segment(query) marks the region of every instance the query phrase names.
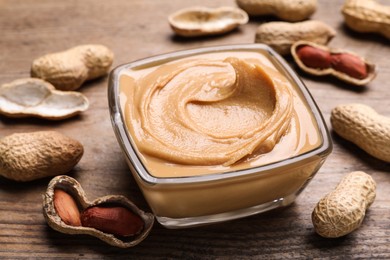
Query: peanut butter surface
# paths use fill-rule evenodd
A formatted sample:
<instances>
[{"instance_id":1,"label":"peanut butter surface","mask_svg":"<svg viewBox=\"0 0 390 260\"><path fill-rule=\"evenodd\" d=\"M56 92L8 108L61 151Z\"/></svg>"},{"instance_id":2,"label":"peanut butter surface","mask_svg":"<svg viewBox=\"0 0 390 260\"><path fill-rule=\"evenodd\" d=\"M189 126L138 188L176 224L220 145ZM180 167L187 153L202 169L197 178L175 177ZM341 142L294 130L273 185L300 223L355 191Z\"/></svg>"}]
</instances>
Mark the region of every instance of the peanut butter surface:
<instances>
[{"instance_id":1,"label":"peanut butter surface","mask_svg":"<svg viewBox=\"0 0 390 260\"><path fill-rule=\"evenodd\" d=\"M120 77L120 87L126 125L135 144L149 172L156 177L175 177L208 174L234 170L261 165L288 158L312 149L320 144L318 133L314 120L296 89L273 65L262 53L240 51L198 55L146 68L128 70Z\"/></svg>"}]
</instances>

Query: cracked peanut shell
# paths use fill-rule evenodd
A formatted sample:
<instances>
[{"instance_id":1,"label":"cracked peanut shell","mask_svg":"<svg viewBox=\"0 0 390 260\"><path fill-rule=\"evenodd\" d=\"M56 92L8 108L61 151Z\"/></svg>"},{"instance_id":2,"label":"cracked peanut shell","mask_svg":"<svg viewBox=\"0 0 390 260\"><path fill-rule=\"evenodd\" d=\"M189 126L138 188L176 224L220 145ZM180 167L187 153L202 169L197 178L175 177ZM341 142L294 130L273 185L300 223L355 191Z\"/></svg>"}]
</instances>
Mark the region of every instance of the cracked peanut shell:
<instances>
[{"instance_id":1,"label":"cracked peanut shell","mask_svg":"<svg viewBox=\"0 0 390 260\"><path fill-rule=\"evenodd\" d=\"M343 81L356 86L363 86L367 84L373 80L376 76L377 72L375 64L362 57L355 53L350 51L340 49L330 48L327 46L309 41L296 41L291 47L291 52L292 56L298 67L307 73L313 75L318 76L322 76L331 75ZM298 49L304 46L310 46L323 51L328 52L332 55L343 54L347 54L359 58L365 65L367 71L367 75L363 78L359 78L353 77L344 72L337 70L331 66L322 69L310 67L304 64L297 53Z\"/></svg>"},{"instance_id":2,"label":"cracked peanut shell","mask_svg":"<svg viewBox=\"0 0 390 260\"><path fill-rule=\"evenodd\" d=\"M55 230L62 233L74 235L79 234L84 234L93 236L113 246L124 248L132 247L138 244L146 238L150 232L154 223L154 215L150 213L145 212L140 209L126 197L119 195L110 195L99 198L93 201L88 200L82 187L76 180L66 175L54 177L49 183L43 198L43 214L49 226ZM123 207L128 209L132 212L140 217L143 221L144 225L140 233L133 236L127 237L118 236L98 230L94 228L81 226L74 226L66 224L61 218L56 210L54 203L54 193L55 189L62 189L71 195L74 199L80 210L82 211L95 206L111 206L111 205Z\"/></svg>"},{"instance_id":3,"label":"cracked peanut shell","mask_svg":"<svg viewBox=\"0 0 390 260\"><path fill-rule=\"evenodd\" d=\"M16 118L31 117L36 117L51 120L61 120L75 116L88 109L89 105L88 99L82 94L78 92L66 91L68 92L56 90L54 86L44 80L33 78L24 78L13 81L7 84L3 84L0 88L0 113L8 117Z\"/></svg>"}]
</instances>

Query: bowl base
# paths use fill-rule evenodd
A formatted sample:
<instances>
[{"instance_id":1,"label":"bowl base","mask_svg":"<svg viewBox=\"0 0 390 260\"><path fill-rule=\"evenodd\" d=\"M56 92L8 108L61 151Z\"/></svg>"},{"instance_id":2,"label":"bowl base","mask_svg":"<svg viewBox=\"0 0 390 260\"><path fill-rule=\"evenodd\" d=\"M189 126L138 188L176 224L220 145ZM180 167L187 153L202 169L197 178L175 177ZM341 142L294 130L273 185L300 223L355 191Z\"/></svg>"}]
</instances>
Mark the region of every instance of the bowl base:
<instances>
[{"instance_id":1,"label":"bowl base","mask_svg":"<svg viewBox=\"0 0 390 260\"><path fill-rule=\"evenodd\" d=\"M297 194L293 194L286 197L277 199L263 204L243 209L222 213L204 216L181 218L171 218L167 217L155 216L158 222L165 227L171 229L176 229L193 227L210 224L241 218L265 212L274 209L287 206L293 203L297 196Z\"/></svg>"}]
</instances>

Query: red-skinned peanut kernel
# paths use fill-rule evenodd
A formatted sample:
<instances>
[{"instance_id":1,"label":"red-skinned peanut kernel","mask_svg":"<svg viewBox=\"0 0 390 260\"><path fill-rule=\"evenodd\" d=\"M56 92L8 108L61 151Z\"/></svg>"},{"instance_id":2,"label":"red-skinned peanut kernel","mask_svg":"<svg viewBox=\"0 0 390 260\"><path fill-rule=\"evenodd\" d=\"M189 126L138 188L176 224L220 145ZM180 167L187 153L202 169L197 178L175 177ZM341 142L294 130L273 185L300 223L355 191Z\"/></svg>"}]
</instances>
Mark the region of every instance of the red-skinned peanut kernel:
<instances>
[{"instance_id":1,"label":"red-skinned peanut kernel","mask_svg":"<svg viewBox=\"0 0 390 260\"><path fill-rule=\"evenodd\" d=\"M297 55L303 64L304 64L308 67L312 68L323 69L330 68L331 66L331 56L329 52L318 48L313 47L309 45L305 45L303 46L298 48L297 53Z\"/></svg>"},{"instance_id":2,"label":"red-skinned peanut kernel","mask_svg":"<svg viewBox=\"0 0 390 260\"><path fill-rule=\"evenodd\" d=\"M351 77L358 79L362 79L366 78L368 73L366 64L360 57L347 53L341 53L337 54L332 54L331 65L334 70L344 73L350 76Z\"/></svg>"}]
</instances>

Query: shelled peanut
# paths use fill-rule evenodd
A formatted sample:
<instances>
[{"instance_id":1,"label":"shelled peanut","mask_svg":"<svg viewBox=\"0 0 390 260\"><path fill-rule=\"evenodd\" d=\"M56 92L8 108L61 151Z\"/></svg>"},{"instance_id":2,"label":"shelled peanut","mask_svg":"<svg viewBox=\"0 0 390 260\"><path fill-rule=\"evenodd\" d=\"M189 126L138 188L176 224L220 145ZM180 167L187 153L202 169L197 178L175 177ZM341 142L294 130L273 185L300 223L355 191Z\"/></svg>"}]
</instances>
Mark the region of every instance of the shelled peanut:
<instances>
[{"instance_id":1,"label":"shelled peanut","mask_svg":"<svg viewBox=\"0 0 390 260\"><path fill-rule=\"evenodd\" d=\"M97 199L90 203L86 198L84 191L78 182L74 179L68 176L57 176L51 180L44 197L43 206L44 215L49 225L54 229L60 232L68 234L86 234L94 236L106 242L111 245L124 248L134 246L146 238L151 230L154 220L154 216L141 210L125 197L118 195L110 195Z\"/></svg>"},{"instance_id":2,"label":"shelled peanut","mask_svg":"<svg viewBox=\"0 0 390 260\"><path fill-rule=\"evenodd\" d=\"M322 45L306 41L298 41L292 45L291 50L292 56L299 67L307 73L319 76L326 75L332 75L342 80L355 85L362 85L366 84L376 76L375 65L354 53L344 50L340 50L332 49Z\"/></svg>"},{"instance_id":3,"label":"shelled peanut","mask_svg":"<svg viewBox=\"0 0 390 260\"><path fill-rule=\"evenodd\" d=\"M376 196L376 184L370 175L360 171L356 171L348 174L344 177L334 190L321 199L317 204L312 213L312 221L316 232L320 235L327 238L336 238L346 235L355 230L360 226L365 216L366 211L374 201Z\"/></svg>"}]
</instances>

